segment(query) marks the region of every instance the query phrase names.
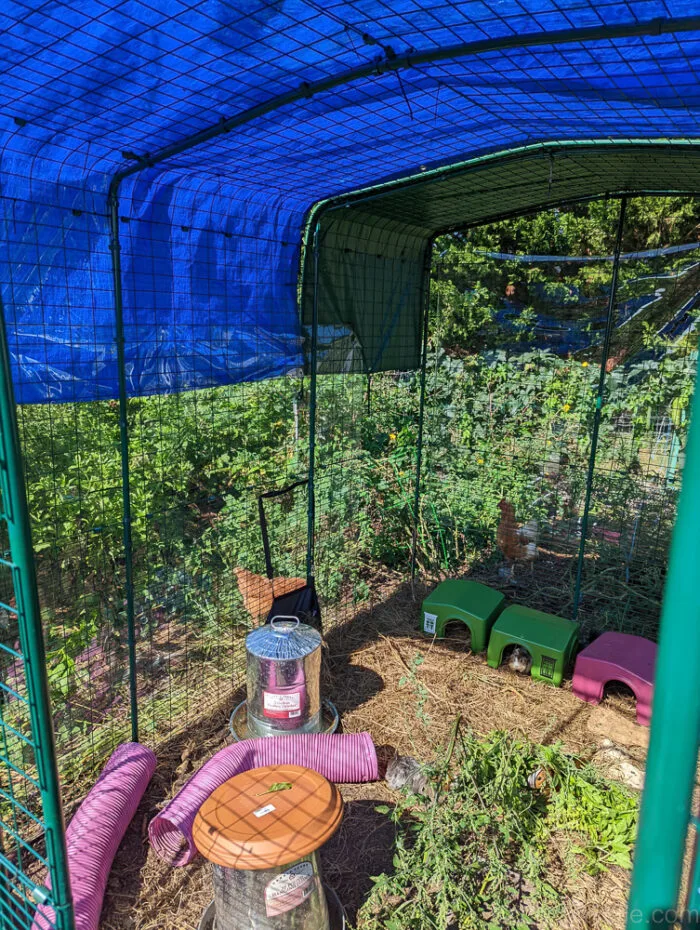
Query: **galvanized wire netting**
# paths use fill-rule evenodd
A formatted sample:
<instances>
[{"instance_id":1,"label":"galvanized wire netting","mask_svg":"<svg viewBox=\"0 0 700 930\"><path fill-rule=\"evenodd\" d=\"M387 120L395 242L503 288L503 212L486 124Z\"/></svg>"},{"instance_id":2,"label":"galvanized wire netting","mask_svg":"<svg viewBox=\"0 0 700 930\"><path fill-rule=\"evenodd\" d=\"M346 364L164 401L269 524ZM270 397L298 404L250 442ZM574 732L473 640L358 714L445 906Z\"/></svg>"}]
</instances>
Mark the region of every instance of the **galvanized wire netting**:
<instances>
[{"instance_id":1,"label":"galvanized wire netting","mask_svg":"<svg viewBox=\"0 0 700 930\"><path fill-rule=\"evenodd\" d=\"M663 249L639 249L636 239L640 208L632 202L623 228L617 290L612 296L614 226L596 243L571 255L572 224L594 208L550 213L551 229L537 239L540 247L549 245L550 255L527 253L535 220L477 230L455 240L442 240L443 255L434 272L432 315L437 332L428 362L425 489L419 509L425 571L448 573L462 566L473 576L503 588L521 602L582 621L585 636L608 628L656 637L668 547L675 514L696 364L696 307L700 282L694 209L676 229L664 232ZM504 522L500 501L508 502L514 542L507 554L497 545L497 527ZM520 528L537 544L529 552ZM599 430L595 449L591 440L597 418ZM605 330L610 321L610 343L605 348Z\"/></svg>"},{"instance_id":2,"label":"galvanized wire netting","mask_svg":"<svg viewBox=\"0 0 700 930\"><path fill-rule=\"evenodd\" d=\"M0 781L0 869L3 879L0 883L0 919L4 926L30 927L32 923L38 889L43 888L43 874L48 865L46 846L44 839L45 823L39 792L39 777L36 755L37 742L31 718L31 698L28 685L24 650L20 644L17 607L12 579L13 568L7 535L6 512L2 512L2 562L0 566L0 623L3 633L0 655L2 677L0 709L0 763L2 770Z\"/></svg>"},{"instance_id":3,"label":"galvanized wire netting","mask_svg":"<svg viewBox=\"0 0 700 930\"><path fill-rule=\"evenodd\" d=\"M0 398L0 631L0 924L17 929L33 926L37 904L47 905L46 925L66 930L72 925L72 911L66 875L66 850L50 712L45 686L45 656L40 621L40 613L29 534L27 507L12 395L5 391ZM0 320L0 356L4 372L7 368L7 352L3 324Z\"/></svg>"},{"instance_id":4,"label":"galvanized wire netting","mask_svg":"<svg viewBox=\"0 0 700 930\"><path fill-rule=\"evenodd\" d=\"M639 255L634 205L623 240L609 351L603 359L603 335L609 311L617 203L609 203L598 217L592 204L441 238L433 250L432 294L423 293L427 327L388 313L371 289L354 298L380 348L385 338L399 361L402 340L425 358L424 370L373 371L347 328L324 325L317 341L316 366L266 380L127 400L128 457L121 442L117 400L27 405L18 407L59 760L66 798L77 798L114 745L131 736L123 466L129 465L136 696L141 739L154 745L190 727L216 706L229 707L244 679L243 635L266 616L272 599L258 517L258 495L309 477L312 400L316 397L314 431L315 574L326 625L347 621L381 595L387 581L410 577L412 566L427 579L462 573L500 587L522 602L582 620L587 630L620 629L654 637L680 478L695 360L695 304L699 281L694 241L696 204L662 237L660 254ZM306 580L309 494L304 484L267 503L275 576ZM530 525L537 553L503 553L496 544L501 500L511 505L516 526ZM143 325L141 351L162 366L184 369L196 360L160 356L159 329ZM10 610L2 636L7 686L21 679ZM19 738L9 731L2 791L11 790L13 763L30 773ZM602 227L599 240L572 254L570 227L577 220ZM591 445L601 368L600 431L590 485ZM18 701L4 700L5 723L23 733ZM390 261L377 255L376 274L391 282ZM591 487L588 523L583 527L587 487ZM9 818L21 809L4 795ZM93 300L87 291L70 300Z\"/></svg>"}]
</instances>

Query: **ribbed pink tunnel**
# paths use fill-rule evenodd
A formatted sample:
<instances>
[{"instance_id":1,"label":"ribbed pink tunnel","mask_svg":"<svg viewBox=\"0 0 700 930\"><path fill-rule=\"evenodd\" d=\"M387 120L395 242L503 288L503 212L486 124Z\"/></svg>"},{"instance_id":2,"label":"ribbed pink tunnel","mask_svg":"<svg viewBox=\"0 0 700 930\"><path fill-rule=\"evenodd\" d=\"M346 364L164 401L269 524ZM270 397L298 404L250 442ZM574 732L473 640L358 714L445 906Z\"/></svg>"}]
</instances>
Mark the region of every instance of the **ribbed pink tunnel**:
<instances>
[{"instance_id":1,"label":"ribbed pink tunnel","mask_svg":"<svg viewBox=\"0 0 700 930\"><path fill-rule=\"evenodd\" d=\"M156 758L152 750L137 743L127 743L121 745L114 751L95 784L77 810L66 831L69 875L75 910L76 930L97 930L105 891L112 863L120 843L156 768ZM31 930L50 930L55 926L54 909L44 905L37 909Z\"/></svg>"},{"instance_id":2,"label":"ribbed pink tunnel","mask_svg":"<svg viewBox=\"0 0 700 930\"><path fill-rule=\"evenodd\" d=\"M192 839L192 827L197 811L213 791L230 778L246 770L274 764L297 764L313 769L331 781L344 783L372 781L378 779L378 762L374 745L368 733L354 734L292 734L279 737L247 740L221 750L206 763L151 822L149 828L149 840L159 856L175 866L184 866L198 855Z\"/></svg>"}]
</instances>

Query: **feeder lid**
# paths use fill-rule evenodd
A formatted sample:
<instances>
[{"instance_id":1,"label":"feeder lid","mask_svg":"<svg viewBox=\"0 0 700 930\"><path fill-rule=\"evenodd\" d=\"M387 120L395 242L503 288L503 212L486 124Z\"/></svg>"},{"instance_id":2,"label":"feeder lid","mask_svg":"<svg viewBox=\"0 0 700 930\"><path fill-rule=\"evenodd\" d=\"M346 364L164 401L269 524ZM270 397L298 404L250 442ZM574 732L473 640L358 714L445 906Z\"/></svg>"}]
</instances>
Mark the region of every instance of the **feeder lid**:
<instances>
[{"instance_id":1,"label":"feeder lid","mask_svg":"<svg viewBox=\"0 0 700 930\"><path fill-rule=\"evenodd\" d=\"M342 820L343 801L335 785L313 770L295 765L278 765L253 769L235 776L216 789L198 810L193 826L193 838L198 851L211 862L229 868L256 870L289 864L317 850L336 832Z\"/></svg>"},{"instance_id":2,"label":"feeder lid","mask_svg":"<svg viewBox=\"0 0 700 930\"><path fill-rule=\"evenodd\" d=\"M297 617L280 616L274 618L268 623L250 632L246 638L246 651L257 658L283 660L291 660L303 658L318 648L322 642L321 636L317 630L306 624L301 623Z\"/></svg>"}]
</instances>

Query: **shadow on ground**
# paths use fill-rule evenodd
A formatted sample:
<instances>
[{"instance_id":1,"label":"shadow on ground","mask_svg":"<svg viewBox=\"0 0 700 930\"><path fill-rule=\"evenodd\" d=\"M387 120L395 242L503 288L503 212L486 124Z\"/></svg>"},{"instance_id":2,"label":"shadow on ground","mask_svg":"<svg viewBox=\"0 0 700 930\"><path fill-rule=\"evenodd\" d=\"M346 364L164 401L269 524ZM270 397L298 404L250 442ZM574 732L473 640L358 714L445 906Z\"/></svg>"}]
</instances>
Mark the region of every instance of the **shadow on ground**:
<instances>
[{"instance_id":1,"label":"shadow on ground","mask_svg":"<svg viewBox=\"0 0 700 930\"><path fill-rule=\"evenodd\" d=\"M373 886L372 877L393 871L395 827L388 814L377 812L378 801L367 799L351 800L346 803L342 825L337 834L327 843L322 852L322 865L325 878L339 896L351 924L355 923L358 911L368 896Z\"/></svg>"}]
</instances>

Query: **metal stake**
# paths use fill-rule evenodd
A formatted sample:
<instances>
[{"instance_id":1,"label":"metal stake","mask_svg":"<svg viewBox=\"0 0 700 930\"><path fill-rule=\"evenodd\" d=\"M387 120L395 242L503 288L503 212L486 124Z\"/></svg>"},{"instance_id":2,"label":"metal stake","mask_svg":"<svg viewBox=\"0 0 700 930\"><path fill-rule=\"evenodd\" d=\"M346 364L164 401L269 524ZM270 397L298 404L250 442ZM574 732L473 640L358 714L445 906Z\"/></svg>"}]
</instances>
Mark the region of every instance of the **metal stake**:
<instances>
[{"instance_id":1,"label":"metal stake","mask_svg":"<svg viewBox=\"0 0 700 930\"><path fill-rule=\"evenodd\" d=\"M700 390L696 381L686 452L686 460L665 585L656 668L650 741L640 815L627 923L628 930L666 930L673 926L698 926L700 899L700 871L696 862L691 872L688 896L689 913L683 915L678 912L680 889L696 772L700 726L700 601L697 590L700 566Z\"/></svg>"},{"instance_id":2,"label":"metal stake","mask_svg":"<svg viewBox=\"0 0 700 930\"><path fill-rule=\"evenodd\" d=\"M125 346L119 231L119 205L117 184L113 182L110 188L109 197L111 233L110 245L114 291L116 340L118 371L119 417L123 512L123 540L125 559L125 592L127 623L131 732L132 741L137 742L139 738L134 606L133 557L130 482L128 415L128 403L126 383Z\"/></svg>"},{"instance_id":3,"label":"metal stake","mask_svg":"<svg viewBox=\"0 0 700 930\"><path fill-rule=\"evenodd\" d=\"M423 309L419 407L414 505L414 519L411 560L411 583L413 588L416 574L418 530L420 519L420 503L423 451L424 421L425 415L426 378L429 323L430 265L431 248L428 248L425 262L423 284L424 290Z\"/></svg>"},{"instance_id":4,"label":"metal stake","mask_svg":"<svg viewBox=\"0 0 700 930\"><path fill-rule=\"evenodd\" d=\"M626 197L621 199L613 263L611 286L606 325L602 350L601 363L591 440L584 508L581 525L581 539L579 548L572 616L573 621L577 619L581 597L581 589L592 494L592 487L595 474L596 459L602 411L606 389L606 369L614 326L617 287L623 231L627 201Z\"/></svg>"},{"instance_id":5,"label":"metal stake","mask_svg":"<svg viewBox=\"0 0 700 930\"><path fill-rule=\"evenodd\" d=\"M49 905L54 910L56 930L74 930L75 922L68 870L64 823L46 667L46 659L24 472L18 430L4 312L0 302L0 476L3 507L12 562L11 569L28 699L34 752L43 809L46 848L51 882Z\"/></svg>"},{"instance_id":6,"label":"metal stake","mask_svg":"<svg viewBox=\"0 0 700 930\"><path fill-rule=\"evenodd\" d=\"M316 225L313 238L313 267L314 271L313 286L313 300L310 371L309 414L309 450L308 483L307 535L307 583L312 585L315 575L314 549L315 535L315 487L317 376L318 332L318 302L320 227L320 220Z\"/></svg>"}]
</instances>

